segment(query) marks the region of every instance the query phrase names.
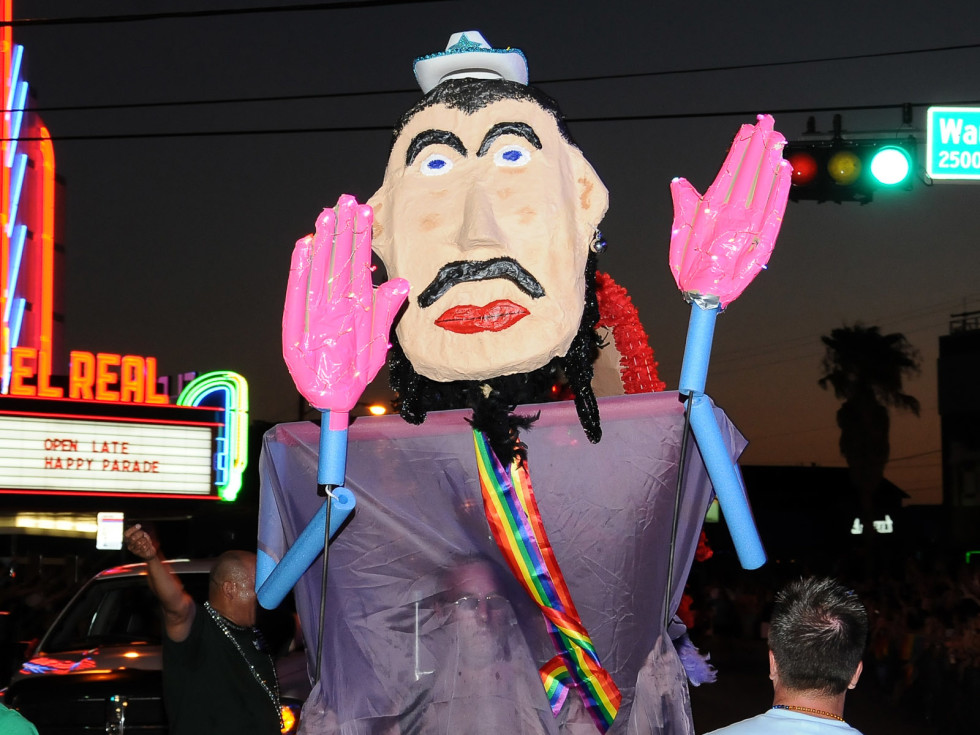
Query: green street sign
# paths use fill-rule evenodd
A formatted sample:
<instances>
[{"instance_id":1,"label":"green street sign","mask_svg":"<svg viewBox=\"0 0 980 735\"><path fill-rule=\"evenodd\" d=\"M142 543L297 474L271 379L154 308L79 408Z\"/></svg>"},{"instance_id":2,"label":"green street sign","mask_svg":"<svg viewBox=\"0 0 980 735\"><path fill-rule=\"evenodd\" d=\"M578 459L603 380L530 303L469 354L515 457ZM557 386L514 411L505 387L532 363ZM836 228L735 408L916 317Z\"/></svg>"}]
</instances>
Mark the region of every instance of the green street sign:
<instances>
[{"instance_id":1,"label":"green street sign","mask_svg":"<svg viewBox=\"0 0 980 735\"><path fill-rule=\"evenodd\" d=\"M933 179L954 179L963 180L980 179L980 107L930 107L927 112L927 141L926 172Z\"/></svg>"}]
</instances>

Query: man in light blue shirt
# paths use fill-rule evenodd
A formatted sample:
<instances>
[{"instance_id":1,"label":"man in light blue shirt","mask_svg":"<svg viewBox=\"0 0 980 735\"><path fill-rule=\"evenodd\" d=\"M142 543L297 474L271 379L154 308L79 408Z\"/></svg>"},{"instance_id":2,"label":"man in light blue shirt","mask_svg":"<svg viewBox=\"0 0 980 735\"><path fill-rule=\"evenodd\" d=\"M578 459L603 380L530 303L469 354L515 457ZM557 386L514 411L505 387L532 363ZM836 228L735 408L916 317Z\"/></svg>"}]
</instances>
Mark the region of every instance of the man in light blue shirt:
<instances>
[{"instance_id":1,"label":"man in light blue shirt","mask_svg":"<svg viewBox=\"0 0 980 735\"><path fill-rule=\"evenodd\" d=\"M792 583L777 594L770 624L769 639L770 678L773 682L774 694L773 707L765 713L714 731L709 735L860 735L859 731L849 726L843 716L846 691L855 687L862 671L862 658L868 637L868 620L866 610L854 592L847 590L834 580L826 578L807 578Z\"/></svg>"}]
</instances>

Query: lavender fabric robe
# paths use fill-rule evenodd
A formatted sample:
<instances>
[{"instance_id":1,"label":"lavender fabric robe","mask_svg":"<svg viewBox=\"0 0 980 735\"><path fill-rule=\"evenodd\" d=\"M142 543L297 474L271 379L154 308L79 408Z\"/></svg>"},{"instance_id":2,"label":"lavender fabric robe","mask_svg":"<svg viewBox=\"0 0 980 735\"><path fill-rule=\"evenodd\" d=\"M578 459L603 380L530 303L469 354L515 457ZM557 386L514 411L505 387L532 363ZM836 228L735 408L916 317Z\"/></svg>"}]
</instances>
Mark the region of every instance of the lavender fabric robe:
<instances>
[{"instance_id":1,"label":"lavender fabric robe","mask_svg":"<svg viewBox=\"0 0 980 735\"><path fill-rule=\"evenodd\" d=\"M540 613L503 564L485 518L467 410L432 413L422 426L411 426L397 416L359 418L350 427L346 486L356 495L356 511L330 548L320 681L304 708L303 732L395 735L415 732L490 733L596 733L573 690L558 716L553 717L536 669L556 654ZM587 441L570 402L520 407L518 412L541 416L523 437L528 445L529 470L543 522L575 603L603 664L621 690L623 702L610 733L693 733L685 672L665 631L665 621L678 607L712 491L693 436L688 441L687 460L678 501L679 516L669 591L668 569L684 417L678 394L671 392L599 399L604 438L595 446ZM261 461L260 549L278 561L324 500L315 495L319 428L307 422L275 426L265 435ZM480 627L456 599L472 592L454 588L452 567L484 559L494 578L490 613L479 607ZM312 673L319 626L322 557L303 575L295 591ZM718 408L714 409L734 459L746 442Z\"/></svg>"}]
</instances>

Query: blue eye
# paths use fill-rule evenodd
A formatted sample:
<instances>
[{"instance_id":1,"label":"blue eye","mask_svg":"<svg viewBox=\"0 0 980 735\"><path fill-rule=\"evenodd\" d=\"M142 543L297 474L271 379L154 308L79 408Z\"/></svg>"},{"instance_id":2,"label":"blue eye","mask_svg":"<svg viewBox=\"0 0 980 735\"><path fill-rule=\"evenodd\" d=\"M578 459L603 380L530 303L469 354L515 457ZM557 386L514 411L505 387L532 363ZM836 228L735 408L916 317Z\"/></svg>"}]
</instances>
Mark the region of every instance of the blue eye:
<instances>
[{"instance_id":1,"label":"blue eye","mask_svg":"<svg viewBox=\"0 0 980 735\"><path fill-rule=\"evenodd\" d=\"M508 167L520 167L529 163L531 156L531 152L526 148L520 145L514 145L506 146L497 151L494 156L494 161L497 166Z\"/></svg>"},{"instance_id":2,"label":"blue eye","mask_svg":"<svg viewBox=\"0 0 980 735\"><path fill-rule=\"evenodd\" d=\"M433 153L424 159L421 164L420 170L423 175L432 176L443 175L453 168L453 163L447 156L437 153Z\"/></svg>"}]
</instances>

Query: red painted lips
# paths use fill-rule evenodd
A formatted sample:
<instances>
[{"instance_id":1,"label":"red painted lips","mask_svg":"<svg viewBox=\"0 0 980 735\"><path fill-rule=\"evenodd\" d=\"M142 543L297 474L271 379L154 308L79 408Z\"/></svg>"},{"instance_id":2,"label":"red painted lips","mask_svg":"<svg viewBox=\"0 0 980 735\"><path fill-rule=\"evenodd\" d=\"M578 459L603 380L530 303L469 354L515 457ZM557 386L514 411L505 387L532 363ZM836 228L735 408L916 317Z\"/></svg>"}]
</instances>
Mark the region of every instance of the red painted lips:
<instances>
[{"instance_id":1,"label":"red painted lips","mask_svg":"<svg viewBox=\"0 0 980 735\"><path fill-rule=\"evenodd\" d=\"M529 314L528 310L508 300L497 300L481 307L466 305L453 307L442 314L434 323L438 326L451 332L462 334L470 334L489 331L494 332L501 331L508 328Z\"/></svg>"}]
</instances>

